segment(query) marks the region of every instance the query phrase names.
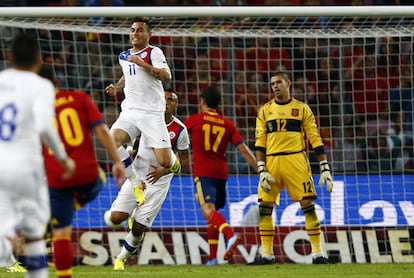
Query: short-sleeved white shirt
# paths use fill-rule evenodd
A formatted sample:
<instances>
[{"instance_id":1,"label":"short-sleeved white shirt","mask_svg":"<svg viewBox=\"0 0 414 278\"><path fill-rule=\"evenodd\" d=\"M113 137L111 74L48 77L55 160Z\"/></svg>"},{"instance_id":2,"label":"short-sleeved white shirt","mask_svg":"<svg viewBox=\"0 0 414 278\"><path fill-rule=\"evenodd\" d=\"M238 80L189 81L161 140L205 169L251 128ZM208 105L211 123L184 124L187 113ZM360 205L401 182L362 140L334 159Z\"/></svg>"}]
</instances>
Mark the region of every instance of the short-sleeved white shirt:
<instances>
[{"instance_id":1,"label":"short-sleeved white shirt","mask_svg":"<svg viewBox=\"0 0 414 278\"><path fill-rule=\"evenodd\" d=\"M137 55L146 62L157 68L162 68L167 70L171 76L171 72L164 55L161 49L155 46L150 45L138 52L133 53L131 48L122 52L119 56L119 63L122 69L125 80L124 92L125 98L121 105L122 110L129 109L134 109L154 111L165 111L166 104L163 86L161 81L153 76L145 69L132 62L127 61L130 55Z\"/></svg>"},{"instance_id":2,"label":"short-sleeved white shirt","mask_svg":"<svg viewBox=\"0 0 414 278\"><path fill-rule=\"evenodd\" d=\"M41 150L41 135L50 130L56 131L53 125L54 113L55 92L53 84L49 81L32 72L9 69L0 72L0 174L0 215L7 215L0 226L0 236L14 236L15 227L19 226L26 237L30 238L43 237L45 226L50 216L49 198L44 169L43 158Z\"/></svg>"}]
</instances>

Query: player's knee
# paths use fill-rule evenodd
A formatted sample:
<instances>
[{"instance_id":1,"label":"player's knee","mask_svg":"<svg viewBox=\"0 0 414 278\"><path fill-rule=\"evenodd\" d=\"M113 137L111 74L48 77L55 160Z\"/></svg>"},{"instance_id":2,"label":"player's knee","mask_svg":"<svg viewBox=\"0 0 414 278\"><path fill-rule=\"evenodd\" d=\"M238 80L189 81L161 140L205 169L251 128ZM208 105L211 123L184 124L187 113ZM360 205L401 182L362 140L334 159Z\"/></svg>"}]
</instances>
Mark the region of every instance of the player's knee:
<instances>
[{"instance_id":1,"label":"player's knee","mask_svg":"<svg viewBox=\"0 0 414 278\"><path fill-rule=\"evenodd\" d=\"M267 216L271 216L273 212L273 207L268 206L261 204L259 206L259 213L260 217Z\"/></svg>"},{"instance_id":2,"label":"player's knee","mask_svg":"<svg viewBox=\"0 0 414 278\"><path fill-rule=\"evenodd\" d=\"M161 149L155 150L157 161L162 167L170 169L174 164L176 160L177 159L175 155L170 149L166 148L165 149Z\"/></svg>"},{"instance_id":3,"label":"player's knee","mask_svg":"<svg viewBox=\"0 0 414 278\"><path fill-rule=\"evenodd\" d=\"M112 136L113 137L117 147L119 147L126 143L127 143L129 136L126 132L120 129L113 129L110 131Z\"/></svg>"},{"instance_id":4,"label":"player's knee","mask_svg":"<svg viewBox=\"0 0 414 278\"><path fill-rule=\"evenodd\" d=\"M216 211L214 203L211 203L207 202L202 205L201 206L201 212L204 218L208 221L209 221L212 215Z\"/></svg>"},{"instance_id":5,"label":"player's knee","mask_svg":"<svg viewBox=\"0 0 414 278\"><path fill-rule=\"evenodd\" d=\"M118 224L119 224L123 222L128 219L129 215L127 213L119 212L111 212L111 219L113 223Z\"/></svg>"},{"instance_id":6,"label":"player's knee","mask_svg":"<svg viewBox=\"0 0 414 278\"><path fill-rule=\"evenodd\" d=\"M107 225L112 228L119 228L124 226L125 222L128 218L128 214L120 212L112 212L108 210L108 211L105 212L104 216L104 220Z\"/></svg>"},{"instance_id":7,"label":"player's knee","mask_svg":"<svg viewBox=\"0 0 414 278\"><path fill-rule=\"evenodd\" d=\"M201 213L202 211L202 215L204 219L208 221L210 218L211 213L209 212L203 211L202 209Z\"/></svg>"},{"instance_id":8,"label":"player's knee","mask_svg":"<svg viewBox=\"0 0 414 278\"><path fill-rule=\"evenodd\" d=\"M312 202L311 204L306 205L303 207L302 208L302 209L305 215L306 214L311 214L315 212L315 206Z\"/></svg>"}]
</instances>

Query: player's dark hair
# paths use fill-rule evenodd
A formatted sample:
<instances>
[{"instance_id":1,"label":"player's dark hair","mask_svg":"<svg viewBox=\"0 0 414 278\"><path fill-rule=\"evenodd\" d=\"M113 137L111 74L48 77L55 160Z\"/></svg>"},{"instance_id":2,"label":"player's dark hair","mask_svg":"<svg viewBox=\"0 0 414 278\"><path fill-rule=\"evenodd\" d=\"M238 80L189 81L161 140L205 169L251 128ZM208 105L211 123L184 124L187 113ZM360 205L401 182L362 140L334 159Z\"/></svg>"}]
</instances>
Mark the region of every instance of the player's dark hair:
<instances>
[{"instance_id":1,"label":"player's dark hair","mask_svg":"<svg viewBox=\"0 0 414 278\"><path fill-rule=\"evenodd\" d=\"M288 73L282 71L278 71L274 73L273 72L272 76L279 76L286 81L290 79L290 77Z\"/></svg>"},{"instance_id":2,"label":"player's dark hair","mask_svg":"<svg viewBox=\"0 0 414 278\"><path fill-rule=\"evenodd\" d=\"M178 93L171 87L166 87L164 90L164 91L174 93L177 97L178 99Z\"/></svg>"},{"instance_id":3,"label":"player's dark hair","mask_svg":"<svg viewBox=\"0 0 414 278\"><path fill-rule=\"evenodd\" d=\"M11 45L10 52L11 50L11 55L16 66L29 67L35 65L37 61L40 51L40 47L38 43L36 38L32 36L25 33L22 33L15 36Z\"/></svg>"},{"instance_id":4,"label":"player's dark hair","mask_svg":"<svg viewBox=\"0 0 414 278\"><path fill-rule=\"evenodd\" d=\"M43 63L41 68L38 74L39 74L39 76L43 77L49 80L55 85L56 81L56 77L54 69L52 65L50 64Z\"/></svg>"},{"instance_id":5,"label":"player's dark hair","mask_svg":"<svg viewBox=\"0 0 414 278\"><path fill-rule=\"evenodd\" d=\"M140 22L145 23L146 27L147 25L147 30L149 31L153 30L152 29L151 23L149 17L141 16L137 17L134 17L131 22L131 25L136 22Z\"/></svg>"},{"instance_id":6,"label":"player's dark hair","mask_svg":"<svg viewBox=\"0 0 414 278\"><path fill-rule=\"evenodd\" d=\"M209 86L202 89L201 96L205 101L207 106L210 108L216 109L220 103L221 101L221 95L220 91L217 87L213 86Z\"/></svg>"}]
</instances>

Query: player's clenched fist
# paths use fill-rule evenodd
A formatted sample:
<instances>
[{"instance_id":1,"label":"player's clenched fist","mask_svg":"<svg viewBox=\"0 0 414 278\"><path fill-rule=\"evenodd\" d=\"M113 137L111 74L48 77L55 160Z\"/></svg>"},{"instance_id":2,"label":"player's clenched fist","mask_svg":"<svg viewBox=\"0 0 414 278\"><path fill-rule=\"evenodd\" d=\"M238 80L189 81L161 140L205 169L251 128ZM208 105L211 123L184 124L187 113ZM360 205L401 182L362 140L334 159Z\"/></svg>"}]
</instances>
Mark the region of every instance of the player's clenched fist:
<instances>
[{"instance_id":1,"label":"player's clenched fist","mask_svg":"<svg viewBox=\"0 0 414 278\"><path fill-rule=\"evenodd\" d=\"M116 89L115 85L111 83L111 84L106 87L105 90L106 93L112 96L116 94Z\"/></svg>"},{"instance_id":2,"label":"player's clenched fist","mask_svg":"<svg viewBox=\"0 0 414 278\"><path fill-rule=\"evenodd\" d=\"M259 178L259 182L262 188L265 192L269 192L271 189L271 184L275 182L275 178L266 170L265 163L264 161L259 161L257 164L258 168Z\"/></svg>"},{"instance_id":3,"label":"player's clenched fist","mask_svg":"<svg viewBox=\"0 0 414 278\"><path fill-rule=\"evenodd\" d=\"M123 75L115 84L112 83L107 86L106 85L105 92L111 96L113 96L117 94L117 91L123 88L125 84L125 79Z\"/></svg>"}]
</instances>

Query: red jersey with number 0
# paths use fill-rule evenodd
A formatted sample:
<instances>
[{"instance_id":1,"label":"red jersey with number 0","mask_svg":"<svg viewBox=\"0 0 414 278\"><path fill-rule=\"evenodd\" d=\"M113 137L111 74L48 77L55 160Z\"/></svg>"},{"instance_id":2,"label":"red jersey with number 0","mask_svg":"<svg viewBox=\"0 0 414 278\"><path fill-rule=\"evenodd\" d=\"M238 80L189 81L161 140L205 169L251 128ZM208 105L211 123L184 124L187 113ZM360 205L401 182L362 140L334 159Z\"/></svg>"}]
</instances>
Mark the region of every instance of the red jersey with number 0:
<instances>
[{"instance_id":1,"label":"red jersey with number 0","mask_svg":"<svg viewBox=\"0 0 414 278\"><path fill-rule=\"evenodd\" d=\"M105 123L103 115L85 92L77 91L61 91L57 93L55 106L56 116L55 123L67 154L76 162L76 171L73 177L66 180L62 178L63 170L58 161L54 158L49 149L44 148L44 154L48 183L51 188L63 188L79 186L93 182L97 179L99 173L98 169L98 165L95 154L92 129L97 125Z\"/></svg>"},{"instance_id":2,"label":"red jersey with number 0","mask_svg":"<svg viewBox=\"0 0 414 278\"><path fill-rule=\"evenodd\" d=\"M193 174L197 177L207 177L223 179L227 179L228 175L228 168L226 156L226 151L228 143L232 143L236 147L244 141L244 139L241 135L232 121L215 112L204 112L198 114L192 115L184 121L190 135L191 139L193 162Z\"/></svg>"}]
</instances>

